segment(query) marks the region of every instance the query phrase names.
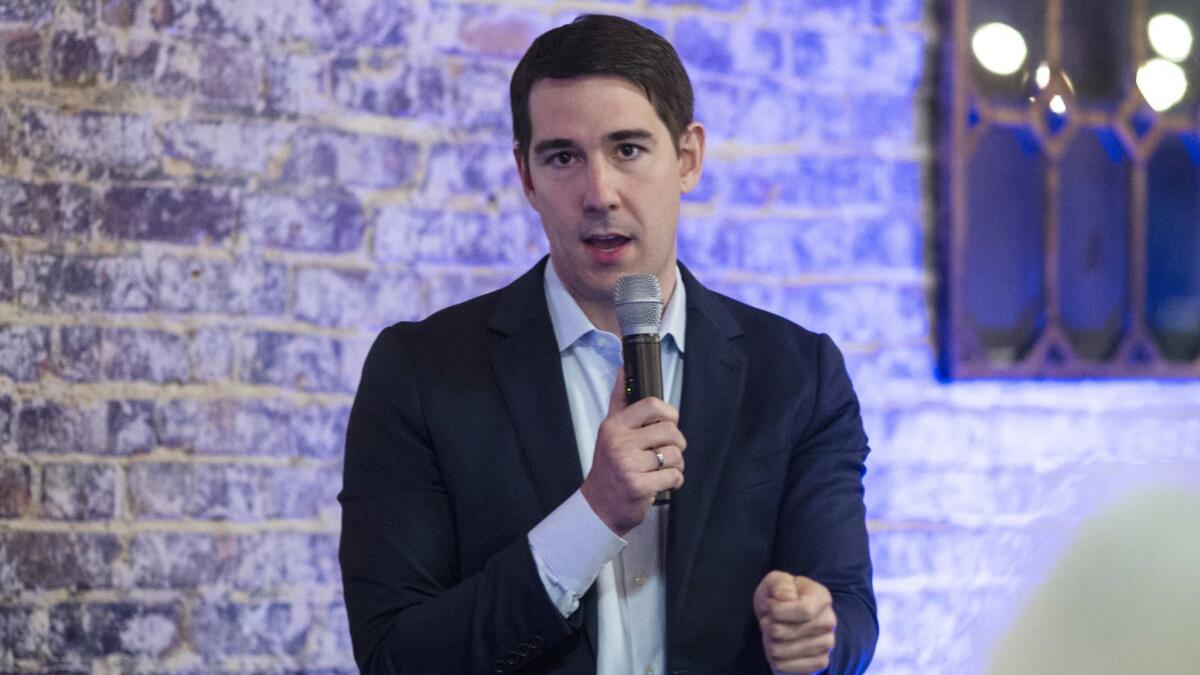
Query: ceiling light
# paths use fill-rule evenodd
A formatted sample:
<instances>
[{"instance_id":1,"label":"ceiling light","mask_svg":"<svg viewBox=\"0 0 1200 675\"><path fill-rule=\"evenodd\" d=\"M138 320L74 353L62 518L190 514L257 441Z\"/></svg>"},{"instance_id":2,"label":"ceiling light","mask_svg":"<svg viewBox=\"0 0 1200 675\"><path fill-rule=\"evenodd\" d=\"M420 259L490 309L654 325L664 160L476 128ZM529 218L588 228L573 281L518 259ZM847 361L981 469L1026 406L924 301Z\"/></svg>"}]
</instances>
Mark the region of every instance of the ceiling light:
<instances>
[{"instance_id":1,"label":"ceiling light","mask_svg":"<svg viewBox=\"0 0 1200 675\"><path fill-rule=\"evenodd\" d=\"M1167 110L1182 100L1186 93L1188 85L1186 74L1180 66L1164 59L1152 59L1139 68L1136 79L1137 85L1143 96L1152 109L1159 112Z\"/></svg>"},{"instance_id":2,"label":"ceiling light","mask_svg":"<svg viewBox=\"0 0 1200 675\"><path fill-rule=\"evenodd\" d=\"M1188 24L1181 18L1173 14L1162 13L1150 18L1148 29L1150 43L1155 52L1164 59L1178 63L1187 58L1193 46L1193 34Z\"/></svg>"},{"instance_id":3,"label":"ceiling light","mask_svg":"<svg viewBox=\"0 0 1200 675\"><path fill-rule=\"evenodd\" d=\"M1047 62L1042 62L1037 68L1035 72L1035 81L1039 89L1043 89L1048 86L1050 79L1051 72Z\"/></svg>"},{"instance_id":4,"label":"ceiling light","mask_svg":"<svg viewBox=\"0 0 1200 675\"><path fill-rule=\"evenodd\" d=\"M1018 71L1025 61L1027 54L1026 42L1020 32L1005 23L989 23L978 27L972 38L972 50L976 58L985 69L1000 75L1010 75Z\"/></svg>"}]
</instances>

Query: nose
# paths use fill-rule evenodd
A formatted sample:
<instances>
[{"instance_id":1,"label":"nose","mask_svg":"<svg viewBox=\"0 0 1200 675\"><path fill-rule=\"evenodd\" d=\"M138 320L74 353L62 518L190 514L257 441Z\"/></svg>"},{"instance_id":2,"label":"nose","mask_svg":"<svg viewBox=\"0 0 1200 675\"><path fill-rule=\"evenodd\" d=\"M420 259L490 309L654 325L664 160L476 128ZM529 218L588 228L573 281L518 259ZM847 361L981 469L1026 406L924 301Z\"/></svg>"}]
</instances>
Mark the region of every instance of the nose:
<instances>
[{"instance_id":1,"label":"nose","mask_svg":"<svg viewBox=\"0 0 1200 675\"><path fill-rule=\"evenodd\" d=\"M584 211L599 212L608 212L618 208L617 191L612 183L614 176L611 168L602 161L596 161L589 164L586 174L586 182L584 197Z\"/></svg>"}]
</instances>

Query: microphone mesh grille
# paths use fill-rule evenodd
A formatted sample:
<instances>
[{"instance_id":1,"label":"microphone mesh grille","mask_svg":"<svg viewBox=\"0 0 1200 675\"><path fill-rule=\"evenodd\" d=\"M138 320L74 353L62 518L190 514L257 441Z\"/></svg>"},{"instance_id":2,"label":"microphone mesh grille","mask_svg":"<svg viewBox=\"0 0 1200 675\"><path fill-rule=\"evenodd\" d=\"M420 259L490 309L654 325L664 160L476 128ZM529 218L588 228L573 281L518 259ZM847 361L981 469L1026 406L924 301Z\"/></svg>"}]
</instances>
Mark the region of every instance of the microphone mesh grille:
<instances>
[{"instance_id":1,"label":"microphone mesh grille","mask_svg":"<svg viewBox=\"0 0 1200 675\"><path fill-rule=\"evenodd\" d=\"M614 301L618 322L623 336L642 334L657 334L663 309L661 288L656 276L648 274L638 274L619 277L614 292Z\"/></svg>"}]
</instances>

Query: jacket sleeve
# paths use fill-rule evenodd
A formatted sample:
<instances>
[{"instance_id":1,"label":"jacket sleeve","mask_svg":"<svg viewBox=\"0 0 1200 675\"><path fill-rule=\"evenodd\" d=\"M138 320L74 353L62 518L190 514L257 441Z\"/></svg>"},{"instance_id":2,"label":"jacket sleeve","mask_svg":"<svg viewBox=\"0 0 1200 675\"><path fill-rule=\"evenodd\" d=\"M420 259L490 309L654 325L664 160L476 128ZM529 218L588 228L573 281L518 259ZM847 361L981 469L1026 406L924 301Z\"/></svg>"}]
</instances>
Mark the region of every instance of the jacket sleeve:
<instances>
[{"instance_id":1,"label":"jacket sleeve","mask_svg":"<svg viewBox=\"0 0 1200 675\"><path fill-rule=\"evenodd\" d=\"M491 557L478 572L465 576L461 573L452 502L440 474L437 448L431 444L423 415L419 380L399 326L383 331L368 354L348 425L345 452L343 488L338 497L342 507L342 527L339 553L354 656L364 673L510 672L551 650L577 632L578 612L566 621L546 595L525 537L520 537Z\"/></svg>"},{"instance_id":2,"label":"jacket sleeve","mask_svg":"<svg viewBox=\"0 0 1200 675\"><path fill-rule=\"evenodd\" d=\"M834 648L827 673L840 675L864 673L873 655L878 632L863 496L864 461L869 451L857 401L840 352L827 335L817 337L817 382L812 410L797 411L798 436L788 468L788 478L775 552L777 567L819 581L831 591L837 622Z\"/></svg>"}]
</instances>

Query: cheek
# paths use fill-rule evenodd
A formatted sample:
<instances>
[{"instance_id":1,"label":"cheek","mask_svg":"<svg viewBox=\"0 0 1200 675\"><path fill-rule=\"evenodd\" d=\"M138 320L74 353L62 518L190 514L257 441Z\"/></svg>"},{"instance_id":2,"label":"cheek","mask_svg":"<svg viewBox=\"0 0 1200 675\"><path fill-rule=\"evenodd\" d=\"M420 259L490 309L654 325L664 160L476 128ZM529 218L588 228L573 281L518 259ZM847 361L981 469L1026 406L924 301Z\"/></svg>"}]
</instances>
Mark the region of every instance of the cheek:
<instances>
[{"instance_id":1,"label":"cheek","mask_svg":"<svg viewBox=\"0 0 1200 675\"><path fill-rule=\"evenodd\" d=\"M581 201L575 198L577 193L573 181L560 179L558 180L543 180L535 184L537 189L531 203L538 212L544 214L569 214Z\"/></svg>"},{"instance_id":2,"label":"cheek","mask_svg":"<svg viewBox=\"0 0 1200 675\"><path fill-rule=\"evenodd\" d=\"M647 196L643 203L646 209L644 224L653 231L656 240L660 240L672 237L679 217L680 209L680 199L678 193L670 190L659 189Z\"/></svg>"},{"instance_id":3,"label":"cheek","mask_svg":"<svg viewBox=\"0 0 1200 675\"><path fill-rule=\"evenodd\" d=\"M560 211L558 193L553 186L543 185L536 191L534 196L530 198L530 203L533 208L540 216L548 235L551 235L555 224L559 219L557 215Z\"/></svg>"},{"instance_id":4,"label":"cheek","mask_svg":"<svg viewBox=\"0 0 1200 675\"><path fill-rule=\"evenodd\" d=\"M534 207L539 217L543 231L548 241L554 246L559 242L569 241L578 236L574 226L578 220L563 203L561 199L541 199Z\"/></svg>"}]
</instances>

